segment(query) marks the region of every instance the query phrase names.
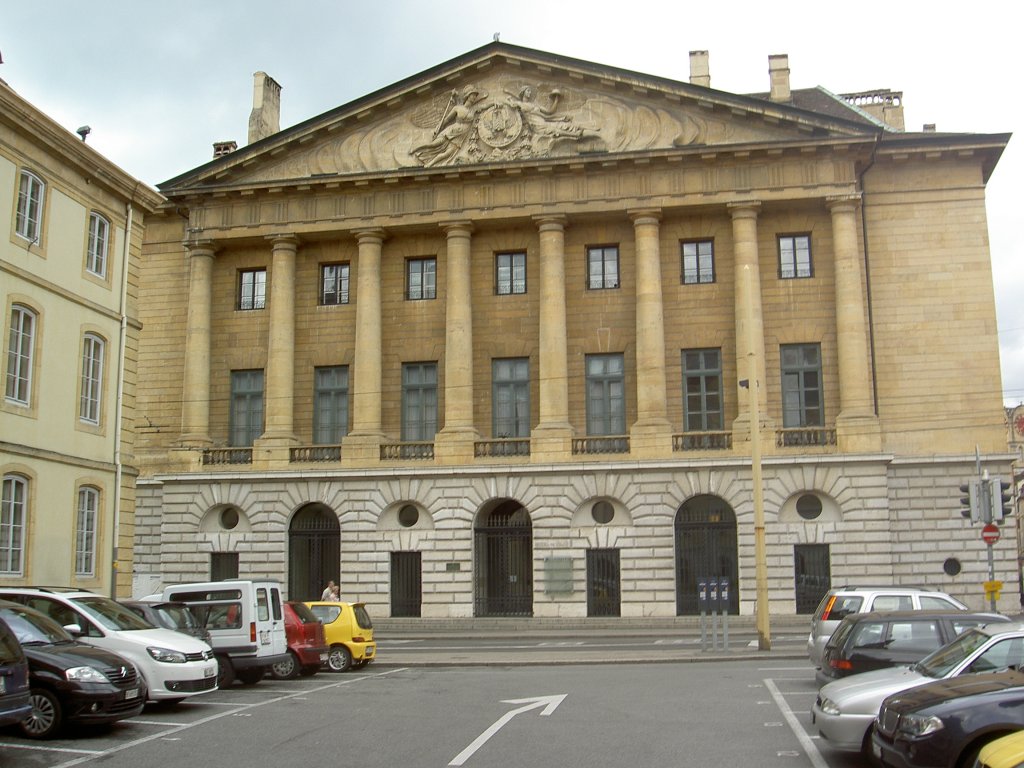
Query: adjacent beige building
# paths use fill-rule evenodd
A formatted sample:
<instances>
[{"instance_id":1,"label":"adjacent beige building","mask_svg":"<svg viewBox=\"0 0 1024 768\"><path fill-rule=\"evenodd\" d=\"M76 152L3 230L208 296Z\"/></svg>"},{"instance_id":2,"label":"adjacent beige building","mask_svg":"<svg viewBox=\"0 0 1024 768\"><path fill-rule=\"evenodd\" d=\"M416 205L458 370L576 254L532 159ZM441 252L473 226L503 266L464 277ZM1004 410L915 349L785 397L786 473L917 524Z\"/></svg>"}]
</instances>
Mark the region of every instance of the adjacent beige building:
<instances>
[{"instance_id":1,"label":"adjacent beige building","mask_svg":"<svg viewBox=\"0 0 1024 768\"><path fill-rule=\"evenodd\" d=\"M130 595L134 535L135 485L133 408L137 381L136 367L140 326L136 298L144 218L162 202L161 196L111 163L86 145L87 126L76 136L60 126L0 81L0 205L7 234L0 238L0 299L4 313L3 397L0 401L0 474L3 478L0 511L0 584L73 586L113 594Z\"/></svg>"},{"instance_id":2,"label":"adjacent beige building","mask_svg":"<svg viewBox=\"0 0 1024 768\"><path fill-rule=\"evenodd\" d=\"M712 89L707 52L690 53L691 81L678 82L495 42L283 131L279 126L280 85L257 72L248 146L219 143L213 161L159 186L169 203L147 225L140 285L139 480L135 589L145 593L162 583L233 575L278 577L294 598L313 598L330 577L379 616L669 616L695 614L701 581L728 579L728 610L755 612L755 498L763 497L765 593L773 614L811 611L827 585L857 581L931 584L981 605L986 555L979 533L959 513L959 486L984 470L998 477L1009 473L984 191L1009 136L905 131L900 92L841 94L791 87L787 56L769 57L765 94L737 95ZM994 550L999 578L1016 582L1014 543L1004 539Z\"/></svg>"}]
</instances>

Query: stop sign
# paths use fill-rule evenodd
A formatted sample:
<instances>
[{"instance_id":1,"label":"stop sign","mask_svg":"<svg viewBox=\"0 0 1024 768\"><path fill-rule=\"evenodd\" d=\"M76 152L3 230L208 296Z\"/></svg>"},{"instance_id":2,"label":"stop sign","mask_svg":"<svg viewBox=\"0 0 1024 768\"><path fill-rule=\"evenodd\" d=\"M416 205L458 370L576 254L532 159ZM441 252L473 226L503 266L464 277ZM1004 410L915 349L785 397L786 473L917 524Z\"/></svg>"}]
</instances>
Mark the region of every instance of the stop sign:
<instances>
[{"instance_id":1,"label":"stop sign","mask_svg":"<svg viewBox=\"0 0 1024 768\"><path fill-rule=\"evenodd\" d=\"M989 523L984 526L982 530L982 540L988 545L993 545L1000 539L1000 529L994 524Z\"/></svg>"}]
</instances>

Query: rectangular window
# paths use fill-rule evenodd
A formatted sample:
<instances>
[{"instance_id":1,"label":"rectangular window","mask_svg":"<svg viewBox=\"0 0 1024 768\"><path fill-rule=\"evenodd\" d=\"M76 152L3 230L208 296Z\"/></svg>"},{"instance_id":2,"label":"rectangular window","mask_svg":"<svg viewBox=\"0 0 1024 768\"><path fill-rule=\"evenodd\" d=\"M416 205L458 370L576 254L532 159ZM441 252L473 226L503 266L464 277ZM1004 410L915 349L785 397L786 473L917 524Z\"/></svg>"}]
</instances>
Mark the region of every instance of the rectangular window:
<instances>
[{"instance_id":1,"label":"rectangular window","mask_svg":"<svg viewBox=\"0 0 1024 768\"><path fill-rule=\"evenodd\" d=\"M437 363L404 363L402 371L402 416L401 433L403 441L432 441L437 431L438 394L437 387Z\"/></svg>"},{"instance_id":2,"label":"rectangular window","mask_svg":"<svg viewBox=\"0 0 1024 768\"><path fill-rule=\"evenodd\" d=\"M588 289L592 290L609 289L619 288L619 251L617 246L599 246L587 248L587 265Z\"/></svg>"},{"instance_id":3,"label":"rectangular window","mask_svg":"<svg viewBox=\"0 0 1024 768\"><path fill-rule=\"evenodd\" d=\"M686 284L714 283L715 279L713 244L712 240L681 242L682 265L681 270L681 283Z\"/></svg>"},{"instance_id":4,"label":"rectangular window","mask_svg":"<svg viewBox=\"0 0 1024 768\"><path fill-rule=\"evenodd\" d=\"M3 480L2 491L0 498L0 573L18 575L22 573L23 566L24 536L27 507L28 481L22 477L15 475L6 475Z\"/></svg>"},{"instance_id":5,"label":"rectangular window","mask_svg":"<svg viewBox=\"0 0 1024 768\"><path fill-rule=\"evenodd\" d=\"M83 343L81 378L80 409L80 420L93 424L99 424L101 405L104 344L103 340L93 334L86 334Z\"/></svg>"},{"instance_id":6,"label":"rectangular window","mask_svg":"<svg viewBox=\"0 0 1024 768\"><path fill-rule=\"evenodd\" d=\"M322 264L320 272L320 305L340 305L349 303L349 285L350 267L348 262L336 264Z\"/></svg>"},{"instance_id":7,"label":"rectangular window","mask_svg":"<svg viewBox=\"0 0 1024 768\"><path fill-rule=\"evenodd\" d=\"M45 185L39 177L26 170L22 170L20 177L15 229L16 234L34 244L40 240Z\"/></svg>"},{"instance_id":8,"label":"rectangular window","mask_svg":"<svg viewBox=\"0 0 1024 768\"><path fill-rule=\"evenodd\" d=\"M626 435L624 359L622 354L598 354L586 356L586 393L587 435Z\"/></svg>"},{"instance_id":9,"label":"rectangular window","mask_svg":"<svg viewBox=\"0 0 1024 768\"><path fill-rule=\"evenodd\" d=\"M95 575L96 534L100 495L98 489L91 487L84 487L79 490L76 533L76 559L75 572L77 576L86 576L90 577Z\"/></svg>"},{"instance_id":10,"label":"rectangular window","mask_svg":"<svg viewBox=\"0 0 1024 768\"><path fill-rule=\"evenodd\" d=\"M493 438L509 438L530 437L529 358L515 358L492 360L492 368Z\"/></svg>"},{"instance_id":11,"label":"rectangular window","mask_svg":"<svg viewBox=\"0 0 1024 768\"><path fill-rule=\"evenodd\" d=\"M779 277L782 279L809 278L813 276L811 254L810 235L788 235L778 237L779 257Z\"/></svg>"},{"instance_id":12,"label":"rectangular window","mask_svg":"<svg viewBox=\"0 0 1024 768\"><path fill-rule=\"evenodd\" d=\"M230 434L230 445L234 447L252 446L254 442L263 432L263 412L264 372L260 370L231 371L231 402L229 430Z\"/></svg>"},{"instance_id":13,"label":"rectangular window","mask_svg":"<svg viewBox=\"0 0 1024 768\"><path fill-rule=\"evenodd\" d=\"M316 367L315 372L313 443L320 445L338 445L347 432L348 422L348 366L332 366L330 367Z\"/></svg>"},{"instance_id":14,"label":"rectangular window","mask_svg":"<svg viewBox=\"0 0 1024 768\"><path fill-rule=\"evenodd\" d=\"M266 269L257 269L255 270L240 270L239 275L239 288L237 309L242 310L265 309L266 293Z\"/></svg>"},{"instance_id":15,"label":"rectangular window","mask_svg":"<svg viewBox=\"0 0 1024 768\"><path fill-rule=\"evenodd\" d=\"M780 350L781 362L783 413L783 428L790 428L824 426L824 416L820 344L802 344L782 345Z\"/></svg>"},{"instance_id":16,"label":"rectangular window","mask_svg":"<svg viewBox=\"0 0 1024 768\"><path fill-rule=\"evenodd\" d=\"M526 252L511 252L509 253L497 253L495 259L495 267L496 295L526 294Z\"/></svg>"},{"instance_id":17,"label":"rectangular window","mask_svg":"<svg viewBox=\"0 0 1024 768\"><path fill-rule=\"evenodd\" d=\"M684 395L684 415L685 431L719 431L724 430L722 399L721 349L695 349L682 351Z\"/></svg>"},{"instance_id":18,"label":"rectangular window","mask_svg":"<svg viewBox=\"0 0 1024 768\"><path fill-rule=\"evenodd\" d=\"M13 305L10 322L5 381L5 398L20 405L30 404L32 370L34 353L34 335L36 314L23 306Z\"/></svg>"},{"instance_id":19,"label":"rectangular window","mask_svg":"<svg viewBox=\"0 0 1024 768\"><path fill-rule=\"evenodd\" d=\"M239 576L239 557L237 552L212 552L210 558L210 577L211 581L220 581L230 579L237 579Z\"/></svg>"},{"instance_id":20,"label":"rectangular window","mask_svg":"<svg viewBox=\"0 0 1024 768\"><path fill-rule=\"evenodd\" d=\"M407 259L407 291L406 295L408 300L424 300L436 298L436 258L431 258Z\"/></svg>"},{"instance_id":21,"label":"rectangular window","mask_svg":"<svg viewBox=\"0 0 1024 768\"><path fill-rule=\"evenodd\" d=\"M90 214L86 261L86 267L87 271L102 278L106 276L107 259L109 236L109 222L99 214L94 212Z\"/></svg>"}]
</instances>

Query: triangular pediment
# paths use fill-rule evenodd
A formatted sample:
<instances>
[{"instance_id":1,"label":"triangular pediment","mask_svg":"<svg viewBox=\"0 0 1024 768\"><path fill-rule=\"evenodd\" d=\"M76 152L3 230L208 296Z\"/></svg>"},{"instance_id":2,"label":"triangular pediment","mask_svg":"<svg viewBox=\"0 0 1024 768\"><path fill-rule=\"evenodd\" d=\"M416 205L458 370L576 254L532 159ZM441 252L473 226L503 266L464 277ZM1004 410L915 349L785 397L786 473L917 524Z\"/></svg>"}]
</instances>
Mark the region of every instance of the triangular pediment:
<instances>
[{"instance_id":1,"label":"triangular pediment","mask_svg":"<svg viewBox=\"0 0 1024 768\"><path fill-rule=\"evenodd\" d=\"M852 137L872 132L866 126L758 98L746 97L495 43L227 155L160 186L166 192L206 186L269 184L312 178L412 174L485 165L637 154L672 150L781 144L833 137Z\"/></svg>"}]
</instances>

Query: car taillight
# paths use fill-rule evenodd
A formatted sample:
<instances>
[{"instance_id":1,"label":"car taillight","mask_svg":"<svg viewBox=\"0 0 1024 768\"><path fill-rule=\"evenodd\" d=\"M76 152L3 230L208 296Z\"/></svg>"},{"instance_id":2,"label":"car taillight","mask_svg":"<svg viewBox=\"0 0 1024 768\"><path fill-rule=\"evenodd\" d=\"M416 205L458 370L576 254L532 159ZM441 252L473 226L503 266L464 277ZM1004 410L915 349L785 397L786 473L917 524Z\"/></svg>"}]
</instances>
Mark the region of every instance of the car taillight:
<instances>
[{"instance_id":1,"label":"car taillight","mask_svg":"<svg viewBox=\"0 0 1024 768\"><path fill-rule=\"evenodd\" d=\"M830 617L830 613L837 598L834 594L829 600L823 612L821 619L823 621L828 621Z\"/></svg>"},{"instance_id":2,"label":"car taillight","mask_svg":"<svg viewBox=\"0 0 1024 768\"><path fill-rule=\"evenodd\" d=\"M256 626L256 622L250 622L250 642L255 644L257 637Z\"/></svg>"},{"instance_id":3,"label":"car taillight","mask_svg":"<svg viewBox=\"0 0 1024 768\"><path fill-rule=\"evenodd\" d=\"M842 670L851 670L853 667L852 663L848 660L838 659L840 660L830 660L829 664L833 669Z\"/></svg>"}]
</instances>

